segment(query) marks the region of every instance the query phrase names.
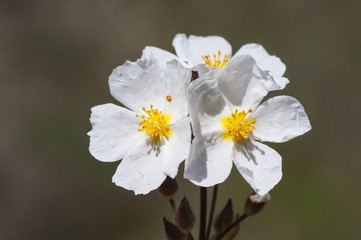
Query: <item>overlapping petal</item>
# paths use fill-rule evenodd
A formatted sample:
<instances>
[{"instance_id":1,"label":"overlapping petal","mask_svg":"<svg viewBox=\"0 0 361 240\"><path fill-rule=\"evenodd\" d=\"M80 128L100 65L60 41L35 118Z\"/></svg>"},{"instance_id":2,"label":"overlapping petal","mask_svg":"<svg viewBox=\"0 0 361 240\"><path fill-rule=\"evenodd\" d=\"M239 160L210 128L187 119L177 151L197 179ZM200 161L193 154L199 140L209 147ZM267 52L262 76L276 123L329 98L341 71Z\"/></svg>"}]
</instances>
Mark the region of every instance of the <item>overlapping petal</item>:
<instances>
[{"instance_id":1,"label":"overlapping petal","mask_svg":"<svg viewBox=\"0 0 361 240\"><path fill-rule=\"evenodd\" d=\"M173 178L177 175L179 165L182 161L188 157L191 141L190 143L191 133L190 122L189 118L185 118L179 121L171 126L172 130L172 136L166 141L163 147L163 155L162 168L164 173L169 176Z\"/></svg>"},{"instance_id":2,"label":"overlapping petal","mask_svg":"<svg viewBox=\"0 0 361 240\"><path fill-rule=\"evenodd\" d=\"M136 148L124 157L119 165L113 178L113 182L117 185L129 190L133 190L137 194L146 194L155 189L159 187L166 177L166 174L162 171L163 154L160 150L151 145L151 143L144 138L139 139L142 143Z\"/></svg>"},{"instance_id":3,"label":"overlapping petal","mask_svg":"<svg viewBox=\"0 0 361 240\"><path fill-rule=\"evenodd\" d=\"M173 45L175 49L177 55L181 61L185 61L190 67L205 63L201 57L207 55L213 56L213 54L218 54L219 50L221 53L220 59L223 59L224 56L232 53L232 48L230 44L223 38L218 36L211 36L203 37L191 35L187 38L186 34L177 34L173 41Z\"/></svg>"},{"instance_id":4,"label":"overlapping petal","mask_svg":"<svg viewBox=\"0 0 361 240\"><path fill-rule=\"evenodd\" d=\"M159 61L154 58L147 58L142 60L141 59L134 62L127 61L125 64L114 69L109 78L109 85L112 96L129 109L138 113L142 113L142 107L148 108L150 104L159 109L164 109L167 92L167 82L164 76L164 69Z\"/></svg>"},{"instance_id":5,"label":"overlapping petal","mask_svg":"<svg viewBox=\"0 0 361 240\"><path fill-rule=\"evenodd\" d=\"M186 94L186 88L189 84L191 79L191 72L187 69L182 66L178 61L174 60L166 64L165 74L165 78L167 83L165 99L169 98L165 103L164 111L168 114L172 114L171 124L179 120L188 116L188 104Z\"/></svg>"},{"instance_id":6,"label":"overlapping petal","mask_svg":"<svg viewBox=\"0 0 361 240\"><path fill-rule=\"evenodd\" d=\"M142 60L151 59L157 59L163 69L164 67L165 69L167 62L174 60L179 60L177 56L172 53L169 52L159 48L150 46L148 46L143 49L141 58Z\"/></svg>"},{"instance_id":7,"label":"overlapping petal","mask_svg":"<svg viewBox=\"0 0 361 240\"><path fill-rule=\"evenodd\" d=\"M232 166L232 143L228 141L222 139L221 135L213 134L215 135L207 135L205 136L197 135L193 140L189 157L186 161L185 166L185 170L184 177L199 186L208 187L222 182L229 176Z\"/></svg>"},{"instance_id":8,"label":"overlapping petal","mask_svg":"<svg viewBox=\"0 0 361 240\"><path fill-rule=\"evenodd\" d=\"M268 72L271 78L273 78L274 82L273 84L269 83L269 90L276 90L283 89L289 82L287 78L282 77L286 70L285 64L277 57L273 55L269 55L267 51L263 47L262 45L251 43L252 44L247 44L243 46L238 50L234 56L248 55L254 58L261 70Z\"/></svg>"},{"instance_id":9,"label":"overlapping petal","mask_svg":"<svg viewBox=\"0 0 361 240\"><path fill-rule=\"evenodd\" d=\"M284 142L293 139L293 138L303 134L311 129L311 125L302 105L295 98L287 96L277 96L266 101L259 106L252 116L254 118L258 120L255 125L254 136L258 138L262 141L279 142Z\"/></svg>"},{"instance_id":10,"label":"overlapping petal","mask_svg":"<svg viewBox=\"0 0 361 240\"><path fill-rule=\"evenodd\" d=\"M138 132L139 125L138 124L140 119L136 117L134 113L124 108L111 104L104 104L92 108L92 113L90 119L92 125L92 129L88 134L90 137L90 142L89 151L98 160L106 162L113 162L121 159L130 151L134 148L139 145L139 140L141 137L142 133Z\"/></svg>"},{"instance_id":11,"label":"overlapping petal","mask_svg":"<svg viewBox=\"0 0 361 240\"><path fill-rule=\"evenodd\" d=\"M250 185L259 195L264 195L270 191L280 180L282 177L282 159L280 155L274 150L266 145L255 141L249 140L245 140L240 146L236 145L234 148L234 162L238 170L243 177Z\"/></svg>"},{"instance_id":12,"label":"overlapping petal","mask_svg":"<svg viewBox=\"0 0 361 240\"><path fill-rule=\"evenodd\" d=\"M233 110L237 108L244 110L250 109L254 110L262 100L264 96L269 92L265 86L266 78L259 69L256 64L253 58L246 55L233 58L231 62L223 69L214 73L215 78L218 80L218 86L220 90L223 94L226 99L230 109Z\"/></svg>"}]
</instances>

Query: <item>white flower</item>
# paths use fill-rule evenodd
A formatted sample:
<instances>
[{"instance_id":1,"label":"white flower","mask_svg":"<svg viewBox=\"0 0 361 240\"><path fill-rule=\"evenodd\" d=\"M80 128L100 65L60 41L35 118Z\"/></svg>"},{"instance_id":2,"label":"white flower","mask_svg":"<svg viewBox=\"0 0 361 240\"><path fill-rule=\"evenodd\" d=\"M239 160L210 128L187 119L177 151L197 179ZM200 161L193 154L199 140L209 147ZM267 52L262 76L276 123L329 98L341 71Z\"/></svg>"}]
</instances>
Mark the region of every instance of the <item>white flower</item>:
<instances>
[{"instance_id":1,"label":"white flower","mask_svg":"<svg viewBox=\"0 0 361 240\"><path fill-rule=\"evenodd\" d=\"M207 187L223 182L228 176L234 163L240 173L256 192L260 195L264 195L274 187L280 180L282 176L281 165L281 157L276 151L260 142L266 141L273 142L285 142L310 130L311 126L307 116L301 104L294 98L287 96L280 96L272 98L260 104L263 98L269 91L267 85L268 81L254 59L246 55L240 55L234 57L225 67L218 71L204 75L190 84L188 91L190 106L190 114L192 126L195 137L192 143L190 154L185 166L185 177L197 185Z\"/></svg>"},{"instance_id":2,"label":"white flower","mask_svg":"<svg viewBox=\"0 0 361 240\"><path fill-rule=\"evenodd\" d=\"M236 56L244 55L248 55L255 59L257 65L264 73L267 81L265 84L269 91L283 89L289 82L287 78L283 77L286 67L278 57L268 54L266 50L261 45L253 43L242 46L232 58L232 47L225 39L219 36L211 36L203 37L190 35L188 39L185 34L177 34L173 40L173 45L175 49L177 56L167 51L154 47L149 46L144 49L142 58L147 58L152 57L157 59L164 64L168 61L175 59L179 61L183 66L197 70L200 76L223 67L227 67L234 60Z\"/></svg>"},{"instance_id":3,"label":"white flower","mask_svg":"<svg viewBox=\"0 0 361 240\"><path fill-rule=\"evenodd\" d=\"M233 57L231 57L232 51L231 45L223 38L219 36L211 36L203 37L190 35L188 39L185 34L177 34L172 42L180 61L188 63L189 66L196 66L204 63L208 66L211 66L221 68L231 63L236 56L244 55L248 55L255 59L257 66L266 73L270 81L265 86L270 90L276 90L283 89L289 82L287 78L282 77L285 72L286 68L285 66L278 57L269 55L265 49L261 45L253 43L242 46Z\"/></svg>"},{"instance_id":4,"label":"white flower","mask_svg":"<svg viewBox=\"0 0 361 240\"><path fill-rule=\"evenodd\" d=\"M137 194L145 194L159 187L167 175L174 178L177 173L179 164L188 156L191 135L190 122L188 116L188 106L185 93L185 88L190 79L190 73L176 61L162 62L150 57L145 57L133 63L128 61L124 65L117 67L109 77L109 83L112 96L128 109L111 104L100 105L93 108L90 120L93 128L88 134L90 138L89 150L96 159L106 162L112 162L122 159L113 178L113 182L117 185L133 191Z\"/></svg>"}]
</instances>

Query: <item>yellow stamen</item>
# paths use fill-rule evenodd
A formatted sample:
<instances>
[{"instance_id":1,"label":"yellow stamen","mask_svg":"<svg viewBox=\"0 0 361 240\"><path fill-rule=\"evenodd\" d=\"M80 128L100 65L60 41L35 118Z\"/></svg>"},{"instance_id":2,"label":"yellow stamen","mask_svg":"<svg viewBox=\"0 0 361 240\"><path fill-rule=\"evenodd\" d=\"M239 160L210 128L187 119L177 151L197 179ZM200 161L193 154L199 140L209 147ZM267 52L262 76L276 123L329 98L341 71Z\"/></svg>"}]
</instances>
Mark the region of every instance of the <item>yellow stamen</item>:
<instances>
[{"instance_id":1,"label":"yellow stamen","mask_svg":"<svg viewBox=\"0 0 361 240\"><path fill-rule=\"evenodd\" d=\"M167 101L171 102L172 100L172 96L171 95L167 95L166 98Z\"/></svg>"},{"instance_id":2,"label":"yellow stamen","mask_svg":"<svg viewBox=\"0 0 361 240\"><path fill-rule=\"evenodd\" d=\"M142 127L137 131L143 131L154 140L159 140L162 138L166 138L168 139L171 135L171 129L168 123L172 116L168 115L164 115L161 110L160 112L158 109L153 109L153 105L150 105L150 110L146 110L143 106L142 110L149 116L145 116L143 115L141 116L137 114L136 117L140 117L143 121L138 124Z\"/></svg>"},{"instance_id":3,"label":"yellow stamen","mask_svg":"<svg viewBox=\"0 0 361 240\"><path fill-rule=\"evenodd\" d=\"M219 49L218 52L218 56L215 55L217 54L213 54L214 63L209 55L202 56L202 58L208 67L211 66L216 67L223 68L228 61L230 57L230 54L225 55L222 62L221 60L220 62L220 57L221 53Z\"/></svg>"},{"instance_id":4,"label":"yellow stamen","mask_svg":"<svg viewBox=\"0 0 361 240\"><path fill-rule=\"evenodd\" d=\"M239 112L237 110L229 116L222 118L221 122L224 126L225 130L223 135L224 139L228 140L243 141L244 139L248 139L248 135L252 133L252 130L256 130L254 126L251 126L256 123L256 119L252 119L251 117L246 118L246 116L253 110L249 109L247 112L243 111Z\"/></svg>"}]
</instances>

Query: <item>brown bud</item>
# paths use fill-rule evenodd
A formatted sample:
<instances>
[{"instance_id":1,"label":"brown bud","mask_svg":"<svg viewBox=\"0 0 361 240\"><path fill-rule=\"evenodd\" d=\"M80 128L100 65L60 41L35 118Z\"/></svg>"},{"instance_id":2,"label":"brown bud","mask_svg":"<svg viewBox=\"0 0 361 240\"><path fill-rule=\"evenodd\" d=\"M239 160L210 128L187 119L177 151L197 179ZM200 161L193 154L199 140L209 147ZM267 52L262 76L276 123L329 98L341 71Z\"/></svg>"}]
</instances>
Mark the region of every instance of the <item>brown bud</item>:
<instances>
[{"instance_id":1,"label":"brown bud","mask_svg":"<svg viewBox=\"0 0 361 240\"><path fill-rule=\"evenodd\" d=\"M199 75L197 71L191 71L191 75L192 73L191 78L191 82L197 79L198 77L199 79Z\"/></svg>"},{"instance_id":2,"label":"brown bud","mask_svg":"<svg viewBox=\"0 0 361 240\"><path fill-rule=\"evenodd\" d=\"M248 197L245 203L244 211L247 216L252 216L256 214L261 211L266 204L266 203L270 201L271 197L270 197L269 193L266 194L262 196L255 193L254 193L249 196Z\"/></svg>"},{"instance_id":3,"label":"brown bud","mask_svg":"<svg viewBox=\"0 0 361 240\"><path fill-rule=\"evenodd\" d=\"M226 205L222 210L217 216L215 219L214 226L214 228L217 234L218 234L224 231L228 226L232 224L234 216L232 215L234 214L233 211L232 203L231 199L229 199Z\"/></svg>"},{"instance_id":4,"label":"brown bud","mask_svg":"<svg viewBox=\"0 0 361 240\"><path fill-rule=\"evenodd\" d=\"M159 189L159 191L164 198L168 200L172 199L173 197L176 193L178 189L178 185L176 180L171 178L168 175L161 185L158 189Z\"/></svg>"},{"instance_id":5,"label":"brown bud","mask_svg":"<svg viewBox=\"0 0 361 240\"><path fill-rule=\"evenodd\" d=\"M164 217L163 219L163 223L165 231L166 239L169 240L184 240L186 239L186 235L181 232L177 227L177 226L170 222Z\"/></svg>"},{"instance_id":6,"label":"brown bud","mask_svg":"<svg viewBox=\"0 0 361 240\"><path fill-rule=\"evenodd\" d=\"M176 224L181 231L186 234L188 234L194 226L195 218L193 214L188 201L186 197L184 197L181 201L177 209L176 208L175 220Z\"/></svg>"}]
</instances>

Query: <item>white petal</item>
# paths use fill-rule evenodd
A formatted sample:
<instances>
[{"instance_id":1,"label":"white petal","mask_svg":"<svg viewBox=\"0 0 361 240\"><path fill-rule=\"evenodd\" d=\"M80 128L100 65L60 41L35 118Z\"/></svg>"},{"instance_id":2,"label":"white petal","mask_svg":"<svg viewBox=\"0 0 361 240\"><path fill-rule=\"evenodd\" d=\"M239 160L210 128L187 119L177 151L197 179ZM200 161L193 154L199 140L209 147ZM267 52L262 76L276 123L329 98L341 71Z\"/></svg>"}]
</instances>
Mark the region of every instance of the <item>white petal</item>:
<instances>
[{"instance_id":1,"label":"white petal","mask_svg":"<svg viewBox=\"0 0 361 240\"><path fill-rule=\"evenodd\" d=\"M209 136L203 139L199 134L193 140L192 144L189 158L186 160L184 177L199 186L208 187L223 182L229 176L232 166L232 154L233 142L223 140L221 136Z\"/></svg>"},{"instance_id":2,"label":"white petal","mask_svg":"<svg viewBox=\"0 0 361 240\"><path fill-rule=\"evenodd\" d=\"M155 189L159 187L166 177L162 169L162 152L153 147L148 143L143 141L141 145L125 157L119 165L113 178L113 182L117 185L129 190L133 190L137 194L146 194Z\"/></svg>"},{"instance_id":3,"label":"white petal","mask_svg":"<svg viewBox=\"0 0 361 240\"><path fill-rule=\"evenodd\" d=\"M188 39L185 34L177 34L173 41L173 45L175 49L177 56L183 61L188 62L190 66L193 66L204 63L202 56L209 55L213 58L213 54L217 55L219 50L221 53L220 60L223 60L224 56L232 53L232 49L230 44L223 38L218 36L211 36L203 37L190 35Z\"/></svg>"},{"instance_id":4,"label":"white petal","mask_svg":"<svg viewBox=\"0 0 361 240\"><path fill-rule=\"evenodd\" d=\"M218 80L218 86L222 92L225 98L230 105L229 107L235 109L247 111L249 109L254 110L268 92L268 91L265 85L265 77L256 65L253 58L247 55L233 57L230 62L220 71L216 71L215 75Z\"/></svg>"},{"instance_id":5,"label":"white petal","mask_svg":"<svg viewBox=\"0 0 361 240\"><path fill-rule=\"evenodd\" d=\"M238 170L244 178L256 192L260 195L264 195L270 191L280 180L282 177L282 168L281 157L276 151L269 147L261 143L255 141L249 140L245 140L241 146L236 146L234 150L234 162Z\"/></svg>"},{"instance_id":6,"label":"white petal","mask_svg":"<svg viewBox=\"0 0 361 240\"><path fill-rule=\"evenodd\" d=\"M142 58L142 60L154 58L158 60L161 64L163 69L164 68L165 68L167 62L178 58L177 56L169 52L159 48L150 46L148 46L143 49L141 60Z\"/></svg>"},{"instance_id":7,"label":"white petal","mask_svg":"<svg viewBox=\"0 0 361 240\"><path fill-rule=\"evenodd\" d=\"M191 83L188 89L188 94L189 108L192 126L193 131L194 135L200 134L202 131L202 134L210 134L221 131L223 129L221 125L221 117L225 115L226 107L226 102L219 88L218 88L216 79L207 77L201 77Z\"/></svg>"},{"instance_id":8,"label":"white petal","mask_svg":"<svg viewBox=\"0 0 361 240\"><path fill-rule=\"evenodd\" d=\"M241 47L234 56L243 55L249 55L253 57L262 71L267 71L274 82L272 83L269 82L269 90L276 90L283 89L289 82L287 78L282 77L285 72L286 68L285 64L277 57L273 55L269 55L262 45L251 43L252 44L247 44Z\"/></svg>"},{"instance_id":9,"label":"white petal","mask_svg":"<svg viewBox=\"0 0 361 240\"><path fill-rule=\"evenodd\" d=\"M256 111L252 114L252 118L256 119L257 121L255 125L256 128L253 133L255 137L260 138L261 141L280 142L284 142L303 134L310 130L311 126L308 118L301 104L295 98L287 96L277 96L266 101L259 106Z\"/></svg>"},{"instance_id":10,"label":"white petal","mask_svg":"<svg viewBox=\"0 0 361 240\"><path fill-rule=\"evenodd\" d=\"M191 79L191 72L187 69L182 66L178 61L174 60L167 63L166 68L165 76L167 84L166 96L162 96L165 98L169 97L166 103L164 111L168 114L172 114L171 124L179 120L188 116L188 105L186 95L186 88L189 84Z\"/></svg>"},{"instance_id":11,"label":"white petal","mask_svg":"<svg viewBox=\"0 0 361 240\"><path fill-rule=\"evenodd\" d=\"M127 61L125 64L114 69L109 78L109 85L112 96L125 106L135 112L142 113L142 107L149 108L150 104L159 109L164 109L166 98L165 99L166 93L167 82L164 78L164 67L162 70L161 64L156 59L152 58L151 59L137 60L135 63Z\"/></svg>"},{"instance_id":12,"label":"white petal","mask_svg":"<svg viewBox=\"0 0 361 240\"><path fill-rule=\"evenodd\" d=\"M177 175L179 164L188 157L189 151L190 150L191 136L190 121L188 117L184 119L179 121L175 124L171 126L172 130L172 134L168 141L165 141L165 144L163 148L163 166L162 168L165 174L173 178Z\"/></svg>"},{"instance_id":13,"label":"white petal","mask_svg":"<svg viewBox=\"0 0 361 240\"><path fill-rule=\"evenodd\" d=\"M121 159L130 151L134 148L139 145L138 140L142 138L142 133L138 131L140 119L135 116L136 114L124 108L111 104L104 104L92 108L92 113L90 119L92 125L92 129L88 134L90 137L90 142L89 151L98 160L106 162L113 162Z\"/></svg>"}]
</instances>

